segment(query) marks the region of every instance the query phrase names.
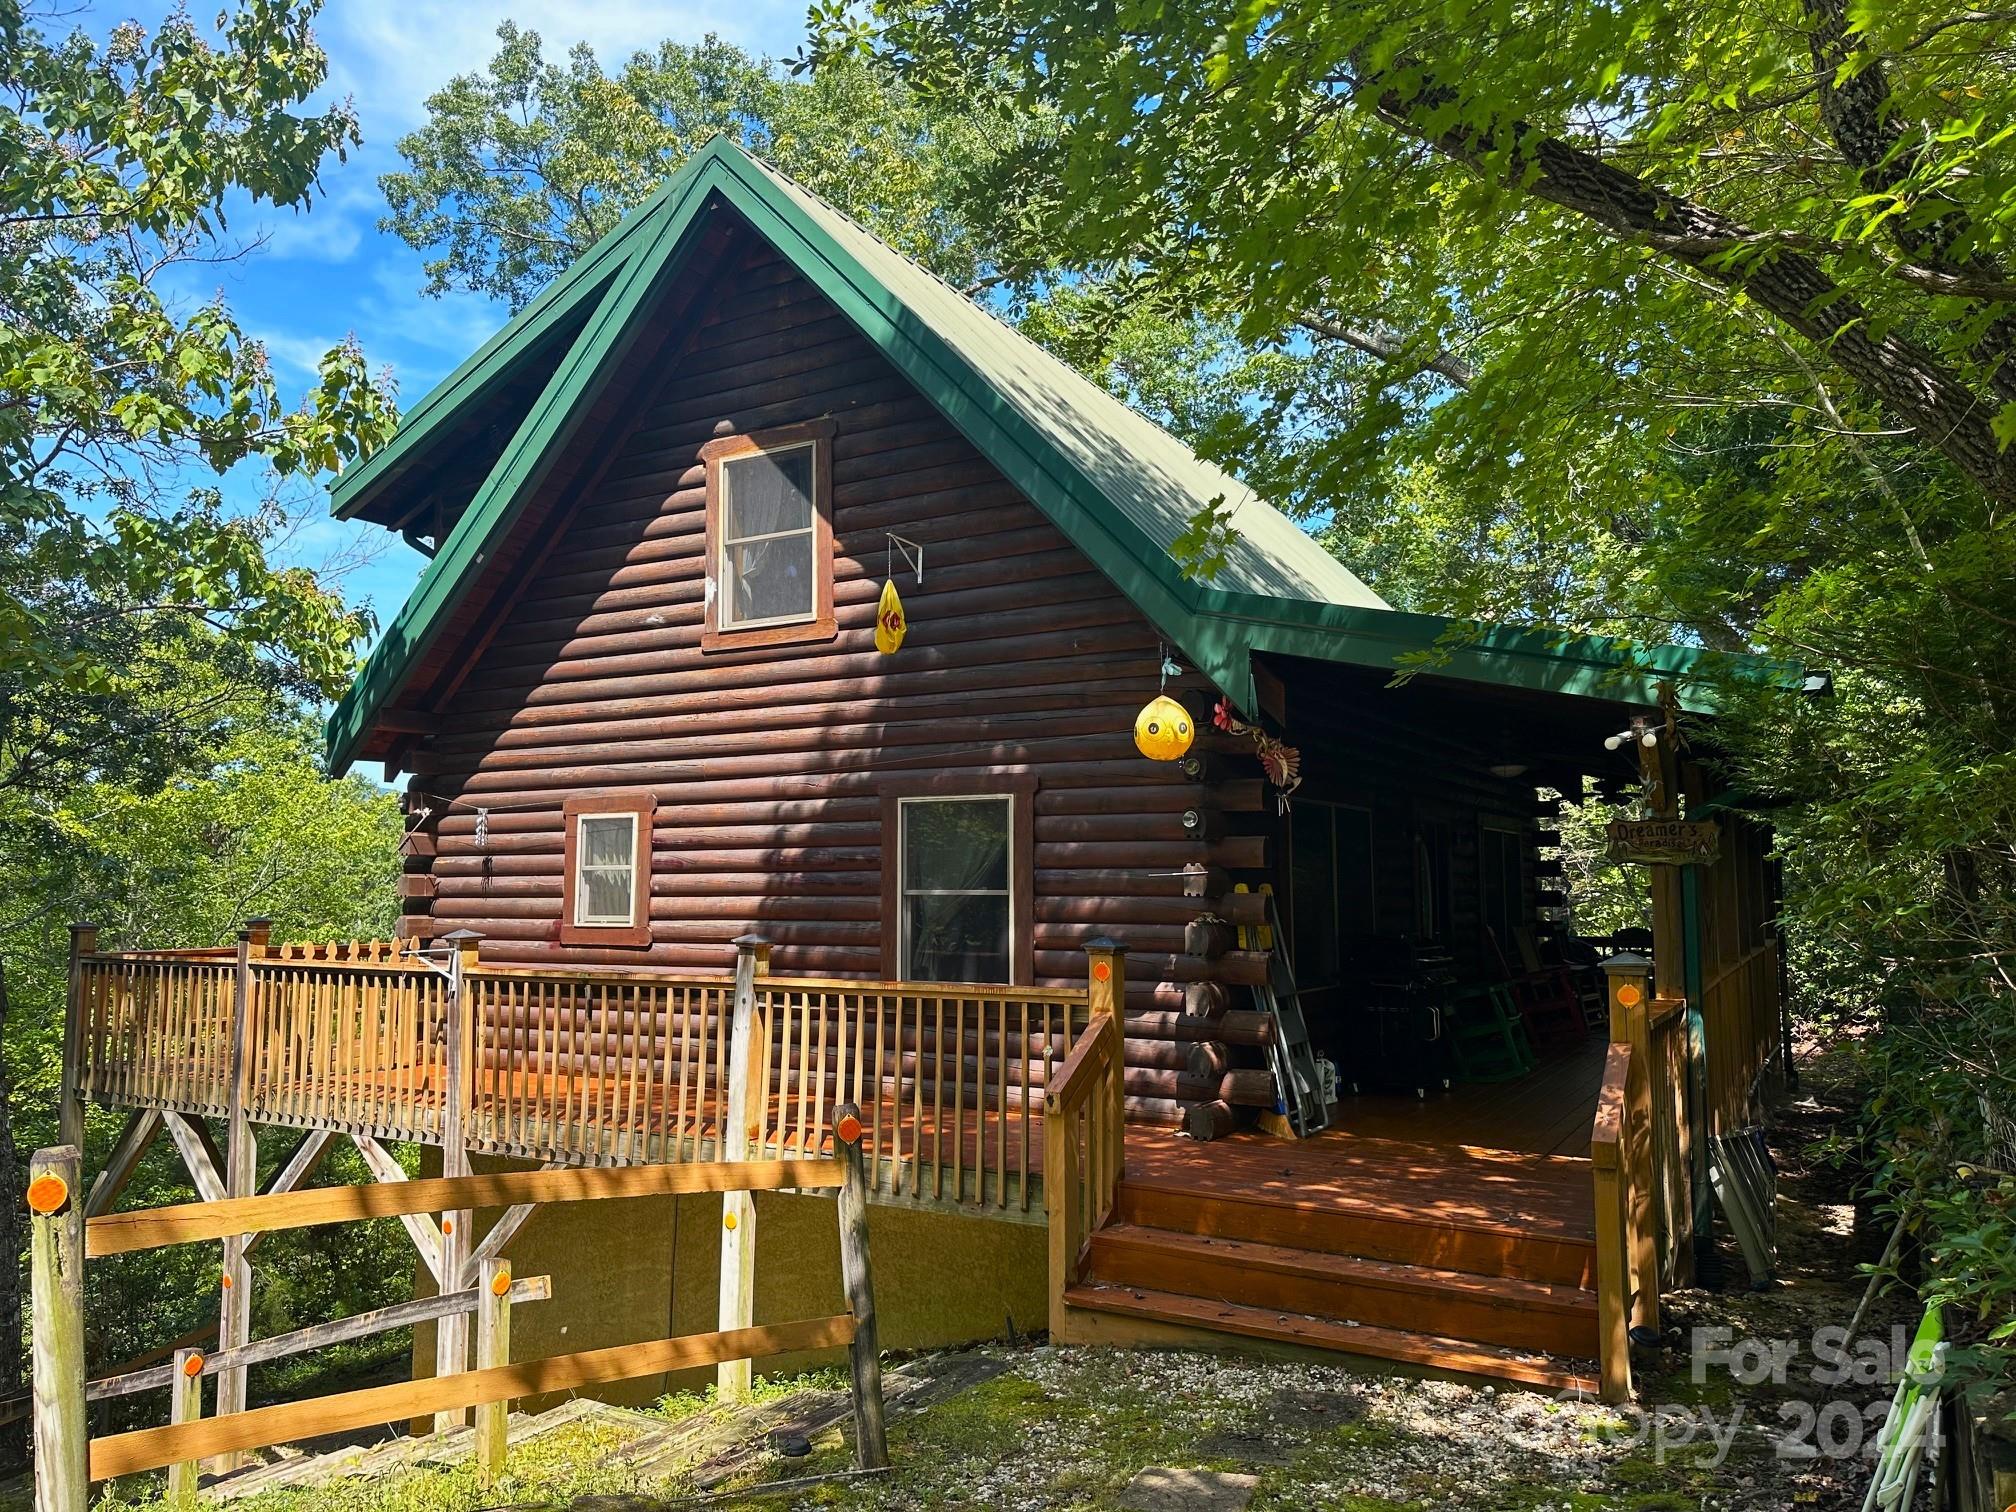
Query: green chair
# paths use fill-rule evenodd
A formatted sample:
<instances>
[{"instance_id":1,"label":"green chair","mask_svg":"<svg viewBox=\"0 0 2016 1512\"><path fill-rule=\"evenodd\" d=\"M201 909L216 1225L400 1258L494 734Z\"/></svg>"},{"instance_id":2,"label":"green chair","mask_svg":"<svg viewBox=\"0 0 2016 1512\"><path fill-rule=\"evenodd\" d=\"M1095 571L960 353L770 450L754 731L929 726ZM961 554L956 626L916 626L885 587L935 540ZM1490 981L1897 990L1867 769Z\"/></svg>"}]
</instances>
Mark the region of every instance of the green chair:
<instances>
[{"instance_id":1,"label":"green chair","mask_svg":"<svg viewBox=\"0 0 2016 1512\"><path fill-rule=\"evenodd\" d=\"M1522 1017L1506 983L1482 983L1458 989L1451 998L1448 1038L1457 1079L1471 1083L1507 1082L1519 1079L1533 1070L1536 1062Z\"/></svg>"}]
</instances>

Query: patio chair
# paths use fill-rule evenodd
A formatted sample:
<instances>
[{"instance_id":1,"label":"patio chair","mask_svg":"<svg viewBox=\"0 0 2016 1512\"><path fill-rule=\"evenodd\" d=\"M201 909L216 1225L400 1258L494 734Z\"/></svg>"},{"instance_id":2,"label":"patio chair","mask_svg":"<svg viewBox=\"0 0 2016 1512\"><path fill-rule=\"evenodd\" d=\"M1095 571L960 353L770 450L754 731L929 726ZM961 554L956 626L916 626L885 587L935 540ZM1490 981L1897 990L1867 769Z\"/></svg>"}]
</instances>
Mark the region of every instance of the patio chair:
<instances>
[{"instance_id":1,"label":"patio chair","mask_svg":"<svg viewBox=\"0 0 2016 1512\"><path fill-rule=\"evenodd\" d=\"M1485 931L1497 956L1514 1000L1533 1038L1541 1040L1581 1038L1588 1030L1582 1004L1564 968L1532 970L1514 966L1506 957L1494 930Z\"/></svg>"},{"instance_id":2,"label":"patio chair","mask_svg":"<svg viewBox=\"0 0 2016 1512\"><path fill-rule=\"evenodd\" d=\"M1450 997L1449 1022L1445 1029L1458 1080L1475 1083L1516 1081L1530 1072L1536 1063L1524 1022L1506 983L1480 983L1456 989Z\"/></svg>"},{"instance_id":3,"label":"patio chair","mask_svg":"<svg viewBox=\"0 0 2016 1512\"><path fill-rule=\"evenodd\" d=\"M1528 977L1534 979L1544 976L1554 976L1562 989L1573 995L1579 1008L1583 1025L1587 1028L1607 1028L1609 1018L1608 995L1603 972L1597 964L1545 959L1532 929L1522 925L1514 929L1514 940Z\"/></svg>"}]
</instances>

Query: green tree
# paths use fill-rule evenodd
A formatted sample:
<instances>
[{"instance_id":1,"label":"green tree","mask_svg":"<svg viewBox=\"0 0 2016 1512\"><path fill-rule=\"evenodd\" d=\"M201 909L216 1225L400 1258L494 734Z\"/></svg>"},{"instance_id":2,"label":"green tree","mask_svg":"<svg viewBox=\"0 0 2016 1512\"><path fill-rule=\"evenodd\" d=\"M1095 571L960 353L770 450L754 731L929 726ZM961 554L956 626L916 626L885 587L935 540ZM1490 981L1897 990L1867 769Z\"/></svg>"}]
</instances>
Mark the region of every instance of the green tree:
<instances>
[{"instance_id":1,"label":"green tree","mask_svg":"<svg viewBox=\"0 0 2016 1512\"><path fill-rule=\"evenodd\" d=\"M394 421L389 386L369 375L354 343L330 351L307 395L291 409L281 395L263 346L240 329L219 297L185 308L162 291L183 271L240 255L227 236L225 208L241 200L306 210L324 160L358 141L347 105L312 114L293 109L325 81L327 63L310 30L315 0L246 0L224 14L213 37L176 11L150 34L132 22L116 27L101 47L82 34L49 36L19 0L0 0L0 803L51 790L104 763L167 771L203 725L175 718L147 695L151 663L185 626L207 627L219 660L271 687L326 693L342 683L367 622L304 570L275 567L267 550L282 522L274 509L228 509L214 479L241 463L300 480L333 470L382 441Z\"/></svg>"},{"instance_id":2,"label":"green tree","mask_svg":"<svg viewBox=\"0 0 2016 1512\"><path fill-rule=\"evenodd\" d=\"M54 1140L69 921L86 918L103 926L107 946L138 948L226 942L247 917L269 915L282 939L385 937L395 930L400 812L396 795L357 775L332 783L321 771L319 725L305 709L219 673L202 648L165 668L158 696L180 704L205 697L213 726L207 759L189 761L165 783L102 779L82 783L37 808L0 815L0 980L5 992L4 1049L14 1140L28 1149ZM395 1223L283 1237L264 1250L254 1298L262 1331L273 1332L410 1295L411 1262ZM95 1262L88 1277L92 1359L110 1365L183 1334L215 1315L216 1254L199 1246ZM191 1200L188 1179L165 1140L144 1162L127 1200L137 1206ZM87 1124L89 1164L101 1162L121 1122L114 1110L92 1109ZM343 1177L351 1157L338 1153L333 1174Z\"/></svg>"},{"instance_id":3,"label":"green tree","mask_svg":"<svg viewBox=\"0 0 2016 1512\"><path fill-rule=\"evenodd\" d=\"M1889 1191L1940 1219L1942 1254L1979 1241L1950 1173L1987 1148L1970 1088L2016 1106L2005 1028L2016 992L2016 393L2016 79L2011 12L1940 9L1927 0L1533 6L1265 1L1235 9L1183 0L1148 8L1051 0L881 0L866 11L834 1L815 6L814 59L879 60L922 97L956 100L1021 143L991 188L1048 254L1167 320L1197 311L1253 349L1297 357L1325 382L1283 396L1317 421L1295 450L1300 494L1347 554L1383 543L1410 606L1784 654L1837 673L1831 701L1744 700L1713 734L1732 779L1777 800L1800 973L1814 1009L1861 1019L1872 1078L1871 1133L1893 1152ZM1280 399L1203 430L1202 446L1235 471L1262 474ZM2007 1313L2016 1279L1981 1271L1964 1300Z\"/></svg>"},{"instance_id":4,"label":"green tree","mask_svg":"<svg viewBox=\"0 0 2016 1512\"><path fill-rule=\"evenodd\" d=\"M867 224L885 239L963 288L983 279L991 252L984 222L948 211L956 182L977 174L986 144L956 112L933 112L876 70L840 66L804 81L711 35L695 46L671 42L635 54L611 74L583 44L560 63L546 60L539 35L508 22L498 28L499 50L483 73L459 76L427 100L428 123L397 144L409 167L380 179L391 211L381 224L430 256L428 293L465 287L519 307L613 226L710 137L724 132Z\"/></svg>"}]
</instances>

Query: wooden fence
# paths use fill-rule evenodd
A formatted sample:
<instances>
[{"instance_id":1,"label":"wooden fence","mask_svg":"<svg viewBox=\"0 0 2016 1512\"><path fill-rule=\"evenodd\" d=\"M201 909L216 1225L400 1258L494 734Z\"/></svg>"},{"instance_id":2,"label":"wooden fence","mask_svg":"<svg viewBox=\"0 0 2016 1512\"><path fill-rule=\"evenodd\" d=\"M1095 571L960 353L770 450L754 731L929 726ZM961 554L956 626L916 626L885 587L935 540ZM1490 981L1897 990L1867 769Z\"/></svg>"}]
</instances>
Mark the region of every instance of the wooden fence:
<instances>
[{"instance_id":1,"label":"wooden fence","mask_svg":"<svg viewBox=\"0 0 2016 1512\"><path fill-rule=\"evenodd\" d=\"M27 1191L31 1227L36 1512L86 1512L90 1482L167 1467L172 1493L194 1491L197 1461L333 1433L477 1407L476 1453L486 1479L504 1467L506 1416L511 1399L702 1365L840 1345L850 1349L858 1463L866 1471L887 1466L867 1220L868 1185L858 1112L842 1106L833 1157L516 1172L297 1191L84 1218L79 1151L70 1145L37 1153ZM655 1340L512 1364L509 1358L510 1306L545 1295L544 1281L513 1282L506 1262L494 1255L481 1262L478 1285L464 1293L403 1304L368 1318L318 1326L208 1360L185 1348L162 1370L93 1385L84 1378L82 1280L86 1257L389 1215L447 1214L483 1207L685 1193L739 1194L783 1190L837 1190L846 1311L832 1316ZM200 1379L423 1316L443 1319L473 1310L477 1316L477 1368L300 1402L200 1417ZM85 1409L91 1396L171 1387L169 1424L91 1439Z\"/></svg>"},{"instance_id":2,"label":"wooden fence","mask_svg":"<svg viewBox=\"0 0 2016 1512\"><path fill-rule=\"evenodd\" d=\"M737 988L751 995L751 1153L813 1154L831 1146L833 1109L847 1099L863 1107L871 1188L885 1197L1031 1213L1041 1160L1040 1116L1047 1084L1090 1018L1093 990L776 978L767 973L767 944L740 940L736 974L708 978L656 972L482 966L471 951L421 954L415 942L360 942L324 947L272 946L255 928L235 953L97 952L87 934L72 963L72 1055L66 1057L66 1107L87 1097L110 1104L454 1147L458 1150L572 1164L658 1163L711 1158L723 1153Z\"/></svg>"}]
</instances>

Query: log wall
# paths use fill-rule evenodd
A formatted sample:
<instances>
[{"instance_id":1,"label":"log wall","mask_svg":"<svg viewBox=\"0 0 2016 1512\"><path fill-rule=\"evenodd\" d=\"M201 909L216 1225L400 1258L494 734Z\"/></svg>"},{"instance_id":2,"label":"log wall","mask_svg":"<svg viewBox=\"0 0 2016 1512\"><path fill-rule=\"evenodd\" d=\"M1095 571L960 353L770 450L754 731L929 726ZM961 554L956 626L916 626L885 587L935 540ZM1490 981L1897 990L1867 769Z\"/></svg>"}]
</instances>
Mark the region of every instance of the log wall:
<instances>
[{"instance_id":1,"label":"log wall","mask_svg":"<svg viewBox=\"0 0 2016 1512\"><path fill-rule=\"evenodd\" d=\"M1161 765L1134 751L1132 719L1158 686L1159 637L1137 610L798 274L745 231L621 435L612 438L598 478L560 508L439 712L448 733L421 739L404 754L415 826L404 883L410 935L477 929L484 961L727 968L735 935L757 930L773 942L776 974L878 977L884 972L882 788L895 779L996 769L1034 779L1033 968L1038 983L1083 983L1085 940L1108 933L1130 944L1128 1089L1169 1122L1226 1091L1252 1101L1254 1088L1210 1073L1211 1052L1192 1060L1197 1024L1179 1024L1186 986L1252 976L1257 964L1190 927L1215 901L1198 890L1266 876L1269 841L1221 818L1270 808L1251 757ZM711 437L831 418L835 640L719 653L701 651L705 486L699 449ZM573 948L559 943L564 799L591 788L656 795L648 948ZM912 629L897 655L877 654L871 631L891 531L925 547L924 584L895 562ZM1211 695L1192 678L1185 696L1207 710Z\"/></svg>"}]
</instances>

